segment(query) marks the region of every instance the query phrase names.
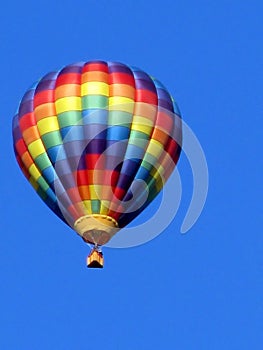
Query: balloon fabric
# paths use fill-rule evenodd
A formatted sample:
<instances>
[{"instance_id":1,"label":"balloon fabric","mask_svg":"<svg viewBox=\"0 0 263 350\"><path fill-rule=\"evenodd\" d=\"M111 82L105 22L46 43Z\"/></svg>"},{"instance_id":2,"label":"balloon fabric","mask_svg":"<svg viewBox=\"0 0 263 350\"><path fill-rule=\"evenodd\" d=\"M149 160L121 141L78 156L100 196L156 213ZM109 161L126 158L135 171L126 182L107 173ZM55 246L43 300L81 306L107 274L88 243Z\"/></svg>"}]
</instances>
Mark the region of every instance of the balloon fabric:
<instances>
[{"instance_id":1,"label":"balloon fabric","mask_svg":"<svg viewBox=\"0 0 263 350\"><path fill-rule=\"evenodd\" d=\"M91 61L73 64L46 75L33 85L25 94L13 119L13 130L14 148L17 161L25 176L38 194L54 213L81 235L86 242L103 245L120 229L129 223L156 197L176 165L181 149L182 128L179 109L166 89L159 81L137 68L115 62Z\"/></svg>"}]
</instances>

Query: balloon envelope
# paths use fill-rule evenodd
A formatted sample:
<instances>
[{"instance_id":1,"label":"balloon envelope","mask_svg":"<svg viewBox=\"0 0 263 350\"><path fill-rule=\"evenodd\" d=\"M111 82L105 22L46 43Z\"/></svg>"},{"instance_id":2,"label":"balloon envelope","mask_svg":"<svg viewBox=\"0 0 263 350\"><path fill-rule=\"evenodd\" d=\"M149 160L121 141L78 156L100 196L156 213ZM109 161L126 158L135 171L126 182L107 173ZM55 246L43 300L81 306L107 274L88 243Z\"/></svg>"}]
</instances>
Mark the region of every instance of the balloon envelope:
<instances>
[{"instance_id":1,"label":"balloon envelope","mask_svg":"<svg viewBox=\"0 0 263 350\"><path fill-rule=\"evenodd\" d=\"M104 244L120 229L133 220L156 196L162 188L177 163L180 154L182 133L180 114L177 106L168 92L160 82L139 69L115 62L91 61L69 65L58 71L49 73L32 86L25 94L21 101L16 115L13 120L13 129L14 149L18 163L24 174L39 195L55 214L70 226L88 242Z\"/></svg>"}]
</instances>

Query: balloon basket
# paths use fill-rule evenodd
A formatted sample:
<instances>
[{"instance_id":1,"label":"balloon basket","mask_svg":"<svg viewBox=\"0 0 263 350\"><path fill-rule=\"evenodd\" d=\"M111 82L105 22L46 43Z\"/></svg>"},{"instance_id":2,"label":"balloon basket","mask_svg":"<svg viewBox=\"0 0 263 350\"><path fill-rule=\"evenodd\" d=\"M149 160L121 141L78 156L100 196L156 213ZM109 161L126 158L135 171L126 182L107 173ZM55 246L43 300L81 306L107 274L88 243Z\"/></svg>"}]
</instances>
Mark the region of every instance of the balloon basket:
<instances>
[{"instance_id":1,"label":"balloon basket","mask_svg":"<svg viewBox=\"0 0 263 350\"><path fill-rule=\"evenodd\" d=\"M87 259L87 267L90 268L103 268L104 261L103 254L101 251L99 251L95 248L94 247L88 256Z\"/></svg>"}]
</instances>

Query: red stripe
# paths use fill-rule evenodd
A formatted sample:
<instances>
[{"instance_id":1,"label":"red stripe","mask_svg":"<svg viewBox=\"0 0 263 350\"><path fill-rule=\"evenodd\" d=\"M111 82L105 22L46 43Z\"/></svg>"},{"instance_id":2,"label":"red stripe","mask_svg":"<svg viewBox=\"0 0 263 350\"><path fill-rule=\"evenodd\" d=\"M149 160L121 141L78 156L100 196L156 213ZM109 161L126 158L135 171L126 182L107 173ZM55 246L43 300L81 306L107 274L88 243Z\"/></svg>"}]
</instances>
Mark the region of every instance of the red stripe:
<instances>
[{"instance_id":1,"label":"red stripe","mask_svg":"<svg viewBox=\"0 0 263 350\"><path fill-rule=\"evenodd\" d=\"M123 211L124 211L124 208L122 206L118 206L118 212L114 211L115 210L110 210L108 214L110 216L116 220L117 222L120 216L121 216Z\"/></svg>"},{"instance_id":2,"label":"red stripe","mask_svg":"<svg viewBox=\"0 0 263 350\"><path fill-rule=\"evenodd\" d=\"M17 141L15 145L16 150L20 157L22 157L22 156L27 150L26 144L25 143L23 139L21 139Z\"/></svg>"},{"instance_id":3,"label":"red stripe","mask_svg":"<svg viewBox=\"0 0 263 350\"><path fill-rule=\"evenodd\" d=\"M169 114L162 111L158 111L157 120L156 118L156 123L155 127L157 127L164 130L168 132L171 132L173 128L174 122L172 115L173 114Z\"/></svg>"},{"instance_id":4,"label":"red stripe","mask_svg":"<svg viewBox=\"0 0 263 350\"><path fill-rule=\"evenodd\" d=\"M71 188L67 190L67 193L69 197L73 203L77 203L81 201L81 199L78 188L76 187L72 188Z\"/></svg>"},{"instance_id":5,"label":"red stripe","mask_svg":"<svg viewBox=\"0 0 263 350\"><path fill-rule=\"evenodd\" d=\"M31 112L24 115L19 120L19 124L21 132L25 131L27 129L32 126L35 126L36 124L36 122L35 117L33 112Z\"/></svg>"},{"instance_id":6,"label":"red stripe","mask_svg":"<svg viewBox=\"0 0 263 350\"><path fill-rule=\"evenodd\" d=\"M71 216L74 220L76 220L82 215L84 214L79 211L81 210L76 210L76 208L74 204L70 205L68 208L67 206L67 211Z\"/></svg>"},{"instance_id":7,"label":"red stripe","mask_svg":"<svg viewBox=\"0 0 263 350\"><path fill-rule=\"evenodd\" d=\"M158 98L156 94L156 93L153 92L148 90L138 89L136 91L135 97L135 101L138 102L142 102L151 104L156 105L158 104Z\"/></svg>"},{"instance_id":8,"label":"red stripe","mask_svg":"<svg viewBox=\"0 0 263 350\"><path fill-rule=\"evenodd\" d=\"M85 156L86 166L87 164L87 169L92 170L96 169L99 170L104 170L105 158L105 156L100 154L88 154Z\"/></svg>"},{"instance_id":9,"label":"red stripe","mask_svg":"<svg viewBox=\"0 0 263 350\"><path fill-rule=\"evenodd\" d=\"M34 97L34 108L35 108L40 105L46 103L50 102L54 102L54 90L43 90L45 91L38 92Z\"/></svg>"},{"instance_id":10,"label":"red stripe","mask_svg":"<svg viewBox=\"0 0 263 350\"><path fill-rule=\"evenodd\" d=\"M95 173L94 174L94 170L81 170L77 171L76 175L77 177L77 185L80 186L89 185L93 184L96 179L96 184L103 185L110 185L114 188L116 184L119 177L119 173L118 171L108 170L104 169L106 170L101 171L101 174Z\"/></svg>"},{"instance_id":11,"label":"red stripe","mask_svg":"<svg viewBox=\"0 0 263 350\"><path fill-rule=\"evenodd\" d=\"M120 200L122 200L124 197L127 191L121 188L117 187L114 189L114 195Z\"/></svg>"},{"instance_id":12,"label":"red stripe","mask_svg":"<svg viewBox=\"0 0 263 350\"><path fill-rule=\"evenodd\" d=\"M81 74L79 73L63 73L59 75L56 81L56 87L61 85L70 84L81 84Z\"/></svg>"},{"instance_id":13,"label":"red stripe","mask_svg":"<svg viewBox=\"0 0 263 350\"><path fill-rule=\"evenodd\" d=\"M109 84L125 84L130 85L134 87L135 87L135 83L134 78L132 74L116 72L112 72L114 73L109 74Z\"/></svg>"},{"instance_id":14,"label":"red stripe","mask_svg":"<svg viewBox=\"0 0 263 350\"><path fill-rule=\"evenodd\" d=\"M17 155L16 159L21 170L26 178L29 179L30 177L30 175L27 169L24 165L20 157L18 156Z\"/></svg>"},{"instance_id":15,"label":"red stripe","mask_svg":"<svg viewBox=\"0 0 263 350\"><path fill-rule=\"evenodd\" d=\"M99 71L103 72L108 73L108 66L106 62L93 62L89 63L86 63L83 68L83 73L86 72Z\"/></svg>"},{"instance_id":16,"label":"red stripe","mask_svg":"<svg viewBox=\"0 0 263 350\"><path fill-rule=\"evenodd\" d=\"M119 171L112 171L111 180L111 185L114 189L118 181L120 175Z\"/></svg>"},{"instance_id":17,"label":"red stripe","mask_svg":"<svg viewBox=\"0 0 263 350\"><path fill-rule=\"evenodd\" d=\"M168 142L165 148L165 151L171 156L173 160L177 162L178 158L178 154L179 146L175 140L174 139L170 139L170 142Z\"/></svg>"},{"instance_id":18,"label":"red stripe","mask_svg":"<svg viewBox=\"0 0 263 350\"><path fill-rule=\"evenodd\" d=\"M77 181L77 186L88 185L89 183L89 181L86 174L86 170L80 170L76 172L74 178L76 175Z\"/></svg>"}]
</instances>

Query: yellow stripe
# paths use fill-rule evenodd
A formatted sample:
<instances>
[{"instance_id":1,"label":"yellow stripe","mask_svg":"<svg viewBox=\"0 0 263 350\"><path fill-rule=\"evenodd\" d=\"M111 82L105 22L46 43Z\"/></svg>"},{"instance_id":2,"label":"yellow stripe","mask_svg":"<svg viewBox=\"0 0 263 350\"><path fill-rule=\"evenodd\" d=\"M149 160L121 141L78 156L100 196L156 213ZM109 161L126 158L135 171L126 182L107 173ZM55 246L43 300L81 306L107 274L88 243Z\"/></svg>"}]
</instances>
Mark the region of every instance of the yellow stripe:
<instances>
[{"instance_id":1,"label":"yellow stripe","mask_svg":"<svg viewBox=\"0 0 263 350\"><path fill-rule=\"evenodd\" d=\"M119 111L126 112L130 114L132 114L134 109L134 102L128 102L130 103L119 104L115 104L109 105L109 111Z\"/></svg>"},{"instance_id":2,"label":"yellow stripe","mask_svg":"<svg viewBox=\"0 0 263 350\"><path fill-rule=\"evenodd\" d=\"M98 95L109 96L109 85L103 82L88 82L81 85L81 96L92 95Z\"/></svg>"},{"instance_id":3,"label":"yellow stripe","mask_svg":"<svg viewBox=\"0 0 263 350\"><path fill-rule=\"evenodd\" d=\"M156 180L161 177L163 177L164 169L159 163L155 163L157 164L154 164L154 168L152 169L150 173L152 177L156 179Z\"/></svg>"},{"instance_id":4,"label":"yellow stripe","mask_svg":"<svg viewBox=\"0 0 263 350\"><path fill-rule=\"evenodd\" d=\"M101 194L102 186L100 185L90 185L89 187L89 191L91 200L94 199L101 199Z\"/></svg>"},{"instance_id":5,"label":"yellow stripe","mask_svg":"<svg viewBox=\"0 0 263 350\"><path fill-rule=\"evenodd\" d=\"M88 215L92 214L91 201L89 200L85 200L81 203L83 203L85 207L87 212L84 214Z\"/></svg>"},{"instance_id":6,"label":"yellow stripe","mask_svg":"<svg viewBox=\"0 0 263 350\"><path fill-rule=\"evenodd\" d=\"M100 214L107 215L109 212L110 205L110 201L102 200L101 203L100 210Z\"/></svg>"},{"instance_id":7,"label":"yellow stripe","mask_svg":"<svg viewBox=\"0 0 263 350\"><path fill-rule=\"evenodd\" d=\"M131 125L131 130L139 131L144 133L148 135L150 135L152 131L153 125L153 121L150 119L136 115L133 118L132 127Z\"/></svg>"},{"instance_id":8,"label":"yellow stripe","mask_svg":"<svg viewBox=\"0 0 263 350\"><path fill-rule=\"evenodd\" d=\"M153 127L154 123L154 121L146 117L141 116L137 115L134 115L133 119L133 123L135 124L139 124Z\"/></svg>"},{"instance_id":9,"label":"yellow stripe","mask_svg":"<svg viewBox=\"0 0 263 350\"><path fill-rule=\"evenodd\" d=\"M44 118L37 122L38 129L41 135L43 135L49 132L55 131L59 130L59 125L56 116L52 116L50 117Z\"/></svg>"},{"instance_id":10,"label":"yellow stripe","mask_svg":"<svg viewBox=\"0 0 263 350\"><path fill-rule=\"evenodd\" d=\"M41 139L34 141L33 142L29 144L28 149L31 155L34 159L40 155L41 154L45 153L46 151L43 145Z\"/></svg>"},{"instance_id":11,"label":"yellow stripe","mask_svg":"<svg viewBox=\"0 0 263 350\"><path fill-rule=\"evenodd\" d=\"M39 187L39 185L32 176L29 178L29 182L33 188L37 191L37 190Z\"/></svg>"},{"instance_id":12,"label":"yellow stripe","mask_svg":"<svg viewBox=\"0 0 263 350\"><path fill-rule=\"evenodd\" d=\"M138 131L145 133L145 134L150 135L151 133L152 127L147 126L139 124L132 124L131 130Z\"/></svg>"},{"instance_id":13,"label":"yellow stripe","mask_svg":"<svg viewBox=\"0 0 263 350\"><path fill-rule=\"evenodd\" d=\"M72 96L70 97L66 97L59 99L55 102L56 109L58 114L68 111L72 111L72 110L76 111L80 111L82 109L81 102L81 97L76 96Z\"/></svg>"},{"instance_id":14,"label":"yellow stripe","mask_svg":"<svg viewBox=\"0 0 263 350\"><path fill-rule=\"evenodd\" d=\"M41 176L41 174L37 168L35 164L33 164L29 167L28 171L29 169L29 172L35 181L37 181Z\"/></svg>"},{"instance_id":15,"label":"yellow stripe","mask_svg":"<svg viewBox=\"0 0 263 350\"><path fill-rule=\"evenodd\" d=\"M156 182L156 188L158 192L162 189L165 183L164 179L161 181Z\"/></svg>"},{"instance_id":16,"label":"yellow stripe","mask_svg":"<svg viewBox=\"0 0 263 350\"><path fill-rule=\"evenodd\" d=\"M109 106L117 105L126 104L134 103L133 99L127 98L128 97L116 96L111 96L113 97L109 97Z\"/></svg>"},{"instance_id":17,"label":"yellow stripe","mask_svg":"<svg viewBox=\"0 0 263 350\"><path fill-rule=\"evenodd\" d=\"M146 151L146 152L152 155L157 159L159 158L162 153L164 149L162 144L159 142L153 139L152 138Z\"/></svg>"}]
</instances>

